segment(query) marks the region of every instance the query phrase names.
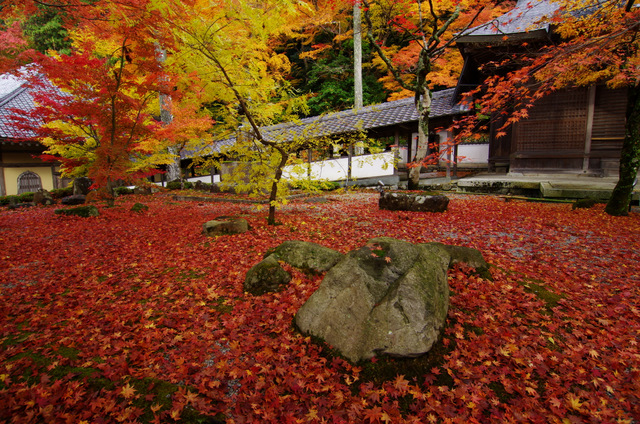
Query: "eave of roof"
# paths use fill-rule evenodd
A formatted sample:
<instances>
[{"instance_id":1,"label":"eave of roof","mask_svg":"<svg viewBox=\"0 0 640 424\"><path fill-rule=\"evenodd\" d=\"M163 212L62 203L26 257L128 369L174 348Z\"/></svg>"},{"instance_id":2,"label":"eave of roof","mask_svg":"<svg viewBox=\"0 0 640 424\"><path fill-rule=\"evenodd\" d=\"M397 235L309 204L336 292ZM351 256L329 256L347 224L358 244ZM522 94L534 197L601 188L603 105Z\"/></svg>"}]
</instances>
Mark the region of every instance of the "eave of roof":
<instances>
[{"instance_id":1,"label":"eave of roof","mask_svg":"<svg viewBox=\"0 0 640 424\"><path fill-rule=\"evenodd\" d=\"M352 109L324 115L306 118L296 121L263 127L260 129L263 137L268 140L283 142L291 141L297 138L315 138L369 130L418 121L418 115L413 97L365 107L358 110ZM458 115L468 111L468 107L460 104L453 104L454 88L433 92L430 118ZM235 144L235 136L215 141L198 154L211 154L221 152L223 148ZM184 157L191 157L196 156L196 152L187 152Z\"/></svg>"},{"instance_id":2,"label":"eave of roof","mask_svg":"<svg viewBox=\"0 0 640 424\"><path fill-rule=\"evenodd\" d=\"M547 35L551 29L550 18L559 10L559 5L550 0L519 0L515 8L487 23L471 28L464 32L460 38L458 38L457 43L494 43L501 40L507 40L522 41L530 39L538 39Z\"/></svg>"}]
</instances>

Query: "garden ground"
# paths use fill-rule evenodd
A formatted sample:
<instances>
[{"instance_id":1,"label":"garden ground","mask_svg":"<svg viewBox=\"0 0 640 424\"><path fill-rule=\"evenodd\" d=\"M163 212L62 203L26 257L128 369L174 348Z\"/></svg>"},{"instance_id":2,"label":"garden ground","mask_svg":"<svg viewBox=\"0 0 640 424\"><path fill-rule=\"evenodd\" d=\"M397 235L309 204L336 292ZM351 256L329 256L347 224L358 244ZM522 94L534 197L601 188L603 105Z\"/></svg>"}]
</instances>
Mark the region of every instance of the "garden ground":
<instances>
[{"instance_id":1,"label":"garden ground","mask_svg":"<svg viewBox=\"0 0 640 424\"><path fill-rule=\"evenodd\" d=\"M376 192L361 191L325 197L325 201L295 200L278 213L279 226L266 226L266 212L251 204L224 202L178 202L166 195L120 197L113 209L98 205L101 216L89 218L55 215L53 206L0 212L0 422L225 422L231 423L464 422L640 422L640 214L614 218L603 213L603 206L572 210L571 205L506 201L498 197L453 195L446 214L379 211ZM444 336L431 355L417 360L385 359L353 366L329 349L298 333L291 324L296 311L318 286L322 278L290 270L294 278L282 292L255 297L242 292L245 272L269 249L286 240L309 240L346 253L376 236L389 236L417 243L435 241L478 248L491 265L492 280L471 275L463 267L450 271L451 304ZM247 233L210 239L201 233L201 224L220 215L245 217L253 228ZM135 201L149 205L148 211L131 212Z\"/></svg>"}]
</instances>

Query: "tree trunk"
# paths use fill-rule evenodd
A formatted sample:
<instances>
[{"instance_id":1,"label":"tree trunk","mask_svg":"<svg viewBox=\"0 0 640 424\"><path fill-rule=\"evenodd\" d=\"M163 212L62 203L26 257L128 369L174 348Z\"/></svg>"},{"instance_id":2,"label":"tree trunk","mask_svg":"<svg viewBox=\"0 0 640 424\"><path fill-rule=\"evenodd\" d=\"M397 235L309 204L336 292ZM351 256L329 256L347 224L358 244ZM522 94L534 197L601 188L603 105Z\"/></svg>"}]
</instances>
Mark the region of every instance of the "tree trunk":
<instances>
[{"instance_id":1,"label":"tree trunk","mask_svg":"<svg viewBox=\"0 0 640 424\"><path fill-rule=\"evenodd\" d=\"M605 212L614 216L621 216L628 215L628 212L634 185L637 180L640 163L640 85L636 85L628 88L628 100L626 116L626 127L625 136L621 152L619 174L619 179L605 208Z\"/></svg>"},{"instance_id":2,"label":"tree trunk","mask_svg":"<svg viewBox=\"0 0 640 424\"><path fill-rule=\"evenodd\" d=\"M105 195L106 199L105 200L107 204L108 207L114 207L115 203L115 192L114 183L110 177L108 177L105 189Z\"/></svg>"},{"instance_id":3,"label":"tree trunk","mask_svg":"<svg viewBox=\"0 0 640 424\"><path fill-rule=\"evenodd\" d=\"M275 225L276 223L275 217L276 209L276 205L278 190L278 185L282 177L283 171L288 159L288 156L285 150L279 146L275 145L271 146L281 155L280 161L277 167L274 177L270 194L269 201L268 225Z\"/></svg>"},{"instance_id":4,"label":"tree trunk","mask_svg":"<svg viewBox=\"0 0 640 424\"><path fill-rule=\"evenodd\" d=\"M426 83L424 86L423 93L417 105L419 118L418 125L419 132L416 154L413 160L416 166L411 168L409 172L408 187L409 190L417 190L419 186L420 172L422 165L422 160L427 156L429 139L429 118L431 109L432 95Z\"/></svg>"}]
</instances>

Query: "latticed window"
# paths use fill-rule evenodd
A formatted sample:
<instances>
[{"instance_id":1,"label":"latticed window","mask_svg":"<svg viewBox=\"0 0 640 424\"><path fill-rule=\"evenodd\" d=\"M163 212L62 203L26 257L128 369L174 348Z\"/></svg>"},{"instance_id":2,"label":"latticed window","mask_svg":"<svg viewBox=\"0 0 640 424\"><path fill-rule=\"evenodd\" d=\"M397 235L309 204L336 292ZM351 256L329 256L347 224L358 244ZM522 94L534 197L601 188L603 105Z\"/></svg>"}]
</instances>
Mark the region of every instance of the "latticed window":
<instances>
[{"instance_id":1,"label":"latticed window","mask_svg":"<svg viewBox=\"0 0 640 424\"><path fill-rule=\"evenodd\" d=\"M31 171L26 171L21 174L18 178L18 195L26 192L35 192L42 187L41 180L38 174Z\"/></svg>"}]
</instances>

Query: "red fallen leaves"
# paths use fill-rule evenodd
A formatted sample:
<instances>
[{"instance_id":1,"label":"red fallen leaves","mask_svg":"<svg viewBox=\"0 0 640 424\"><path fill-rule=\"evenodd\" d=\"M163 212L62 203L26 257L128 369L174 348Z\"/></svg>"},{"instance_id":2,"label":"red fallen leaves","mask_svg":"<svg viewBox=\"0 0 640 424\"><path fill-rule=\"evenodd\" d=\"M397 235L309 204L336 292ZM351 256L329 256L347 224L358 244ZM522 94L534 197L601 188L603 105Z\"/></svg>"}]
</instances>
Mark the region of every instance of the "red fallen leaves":
<instances>
[{"instance_id":1,"label":"red fallen leaves","mask_svg":"<svg viewBox=\"0 0 640 424\"><path fill-rule=\"evenodd\" d=\"M504 202L497 198L452 196L449 212L439 214L378 211L376 194L360 193L338 197L323 205L294 203L280 212L281 226L266 226L263 212L255 212L252 206L228 203L174 203L165 198L127 198L117 208L102 208L100 217L85 219L55 216L50 208L0 212L0 422L187 422L190 410L209 415L224 413L230 423L273 422L421 422L628 422L640 419L640 308L639 301L640 217L614 218L597 209L572 211L569 205ZM398 375L379 385L364 380L361 368L322 354L322 349L291 328L293 315L320 283L322 277L309 277L292 269L293 281L283 292L253 298L241 292L245 272L271 247L290 239L314 241L344 252L361 246L369 239L382 234L415 242L437 241L479 248L492 265L493 282L456 270L450 272L451 305L443 344L453 347L440 365L426 370L420 380ZM213 239L201 235L202 223L217 216L243 214L254 228L249 233ZM128 212L134 201L143 201L151 207L144 215ZM174 391L161 394L155 389L169 383Z\"/></svg>"}]
</instances>

